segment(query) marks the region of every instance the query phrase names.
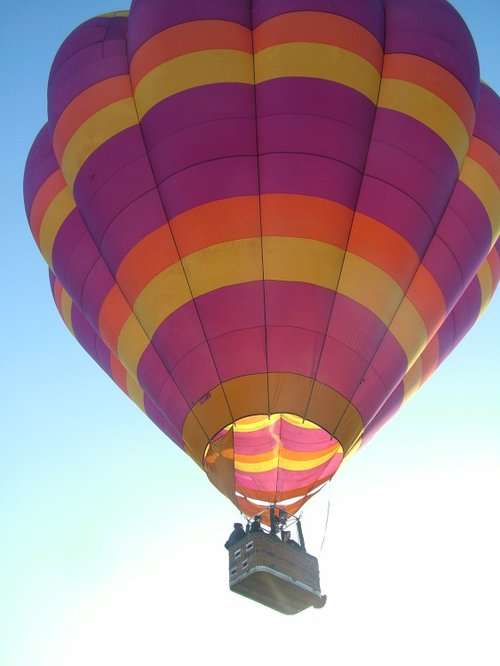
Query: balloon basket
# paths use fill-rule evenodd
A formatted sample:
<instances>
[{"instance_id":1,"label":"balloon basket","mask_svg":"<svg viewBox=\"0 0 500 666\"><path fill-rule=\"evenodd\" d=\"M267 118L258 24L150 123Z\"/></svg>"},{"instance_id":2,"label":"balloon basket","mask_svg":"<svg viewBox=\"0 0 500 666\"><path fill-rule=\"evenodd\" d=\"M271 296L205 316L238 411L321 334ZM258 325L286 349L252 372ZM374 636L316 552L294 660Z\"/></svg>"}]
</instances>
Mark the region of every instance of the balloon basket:
<instances>
[{"instance_id":1,"label":"balloon basket","mask_svg":"<svg viewBox=\"0 0 500 666\"><path fill-rule=\"evenodd\" d=\"M276 536L263 532L249 534L229 548L229 586L232 591L285 614L295 614L310 607L321 608L326 604L326 596L321 594L319 576L318 560L299 546L285 543Z\"/></svg>"}]
</instances>

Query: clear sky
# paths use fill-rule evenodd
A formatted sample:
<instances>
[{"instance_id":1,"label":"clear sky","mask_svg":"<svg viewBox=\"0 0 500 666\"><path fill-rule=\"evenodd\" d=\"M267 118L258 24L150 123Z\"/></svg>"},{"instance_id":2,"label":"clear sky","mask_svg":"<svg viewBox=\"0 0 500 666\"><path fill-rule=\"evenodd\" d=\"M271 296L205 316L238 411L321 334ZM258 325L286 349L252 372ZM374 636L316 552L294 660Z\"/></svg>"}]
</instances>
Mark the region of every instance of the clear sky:
<instances>
[{"instance_id":1,"label":"clear sky","mask_svg":"<svg viewBox=\"0 0 500 666\"><path fill-rule=\"evenodd\" d=\"M159 666L173 661L254 664L258 645L264 663L283 658L293 666L318 658L347 666L381 663L385 666L460 664L499 666L498 622L500 615L500 543L499 532L500 482L499 295L473 330L425 386L364 450L341 468L327 492L304 515L305 538L311 551L319 555L323 589L328 595L327 607L288 618L229 592L227 578L227 554L222 546L238 513L186 456L167 440L92 361L68 333L57 313L48 287L47 269L29 233L22 198L22 178L26 156L34 136L46 119L45 92L50 64L60 43L71 30L91 15L127 7L116 0L29 1L5 4L0 25L2 76L1 133L1 335L0 548L0 666ZM483 78L500 92L499 0L454 0L476 39Z\"/></svg>"}]
</instances>

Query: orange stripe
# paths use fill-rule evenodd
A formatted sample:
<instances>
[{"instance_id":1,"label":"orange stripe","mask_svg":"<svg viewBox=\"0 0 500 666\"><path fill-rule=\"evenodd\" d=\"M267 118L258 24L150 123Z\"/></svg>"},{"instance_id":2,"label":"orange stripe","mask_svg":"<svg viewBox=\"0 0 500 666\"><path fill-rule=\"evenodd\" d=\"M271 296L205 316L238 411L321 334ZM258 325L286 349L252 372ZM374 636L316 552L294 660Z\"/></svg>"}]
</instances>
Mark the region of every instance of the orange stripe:
<instances>
[{"instance_id":1,"label":"orange stripe","mask_svg":"<svg viewBox=\"0 0 500 666\"><path fill-rule=\"evenodd\" d=\"M118 268L116 279L129 302L133 303L146 285L152 279L164 269L178 261L178 256L169 227L165 225L153 231L134 246L125 257Z\"/></svg>"},{"instance_id":2,"label":"orange stripe","mask_svg":"<svg viewBox=\"0 0 500 666\"><path fill-rule=\"evenodd\" d=\"M100 336L105 343L112 352L116 352L117 348L118 339L125 324L131 313L131 309L125 300L118 286L114 285L106 297L100 310L98 323Z\"/></svg>"},{"instance_id":3,"label":"orange stripe","mask_svg":"<svg viewBox=\"0 0 500 666\"><path fill-rule=\"evenodd\" d=\"M439 287L434 278L424 266L420 266L407 293L407 298L415 307L422 318L427 329L428 335L433 335L437 330L444 320L446 316L446 303L443 295Z\"/></svg>"},{"instance_id":4,"label":"orange stripe","mask_svg":"<svg viewBox=\"0 0 500 666\"><path fill-rule=\"evenodd\" d=\"M300 11L284 14L270 19L254 29L254 49L256 53L266 48L279 44L294 42L326 44L338 47L352 52L360 56L369 62L380 72L382 68L383 56L382 47L373 35L363 27L349 19L329 13Z\"/></svg>"},{"instance_id":5,"label":"orange stripe","mask_svg":"<svg viewBox=\"0 0 500 666\"><path fill-rule=\"evenodd\" d=\"M419 257L409 242L391 228L376 220L360 213L356 213L355 222L352 227L348 250L380 268L394 279L404 291L410 282L420 262Z\"/></svg>"},{"instance_id":6,"label":"orange stripe","mask_svg":"<svg viewBox=\"0 0 500 666\"><path fill-rule=\"evenodd\" d=\"M40 231L43 218L47 209L55 197L66 187L66 183L60 170L58 168L46 179L38 191L33 201L30 212L29 219L30 227L35 240L38 246L40 243Z\"/></svg>"},{"instance_id":7,"label":"orange stripe","mask_svg":"<svg viewBox=\"0 0 500 666\"><path fill-rule=\"evenodd\" d=\"M494 247L488 256L487 261L491 271L493 279L493 284L495 288L500 281L500 252Z\"/></svg>"},{"instance_id":8,"label":"orange stripe","mask_svg":"<svg viewBox=\"0 0 500 666\"><path fill-rule=\"evenodd\" d=\"M117 281L129 301L133 303L146 285L162 271L178 261L177 249L181 258L208 247L225 242L246 238L258 238L260 233L258 198L254 196L243 196L208 203L189 210L172 219L170 225L175 236L175 246L168 225L154 231L134 246L123 260L117 272ZM299 195L264 195L261 200L264 235L294 237L319 240L337 247L345 248L353 212L344 206L327 200Z\"/></svg>"},{"instance_id":9,"label":"orange stripe","mask_svg":"<svg viewBox=\"0 0 500 666\"><path fill-rule=\"evenodd\" d=\"M472 139L469 147L468 156L482 166L490 175L500 188L500 156L495 149L485 142L477 137L472 137Z\"/></svg>"},{"instance_id":10,"label":"orange stripe","mask_svg":"<svg viewBox=\"0 0 500 666\"><path fill-rule=\"evenodd\" d=\"M123 391L128 395L127 386L127 372L124 366L120 362L116 356L112 352L110 355L110 365L112 377L113 380L119 387Z\"/></svg>"},{"instance_id":11,"label":"orange stripe","mask_svg":"<svg viewBox=\"0 0 500 666\"><path fill-rule=\"evenodd\" d=\"M262 232L264 236L282 236L304 238L318 240L341 248L345 248L353 215L352 210L340 204L324 199L302 195L289 195L272 194L261 196Z\"/></svg>"},{"instance_id":12,"label":"orange stripe","mask_svg":"<svg viewBox=\"0 0 500 666\"><path fill-rule=\"evenodd\" d=\"M159 65L167 61L186 54L199 51L215 49L232 49L252 53L251 32L245 27L229 21L217 20L202 20L200 21L193 21L169 28L157 34L147 41L135 54L130 65L130 74L134 89L146 74Z\"/></svg>"},{"instance_id":13,"label":"orange stripe","mask_svg":"<svg viewBox=\"0 0 500 666\"><path fill-rule=\"evenodd\" d=\"M58 120L53 137L54 152L60 161L65 148L70 139L82 124L97 112L109 105L120 100L132 97L132 92L128 75L122 75L99 82L87 89L75 98L65 109Z\"/></svg>"},{"instance_id":14,"label":"orange stripe","mask_svg":"<svg viewBox=\"0 0 500 666\"><path fill-rule=\"evenodd\" d=\"M466 90L458 80L447 70L433 62L421 57L407 54L389 54L385 57L382 75L384 79L396 79L409 82L431 91L445 102L459 115L471 135L475 124L476 112L472 101Z\"/></svg>"},{"instance_id":15,"label":"orange stripe","mask_svg":"<svg viewBox=\"0 0 500 666\"><path fill-rule=\"evenodd\" d=\"M260 237L258 197L254 196L243 196L224 200L220 200L196 207L172 219L170 223L180 255L184 257L207 247L229 241L255 237Z\"/></svg>"},{"instance_id":16,"label":"orange stripe","mask_svg":"<svg viewBox=\"0 0 500 666\"><path fill-rule=\"evenodd\" d=\"M55 303L60 315L62 316L62 285L56 277L54 284L53 291L53 295Z\"/></svg>"}]
</instances>

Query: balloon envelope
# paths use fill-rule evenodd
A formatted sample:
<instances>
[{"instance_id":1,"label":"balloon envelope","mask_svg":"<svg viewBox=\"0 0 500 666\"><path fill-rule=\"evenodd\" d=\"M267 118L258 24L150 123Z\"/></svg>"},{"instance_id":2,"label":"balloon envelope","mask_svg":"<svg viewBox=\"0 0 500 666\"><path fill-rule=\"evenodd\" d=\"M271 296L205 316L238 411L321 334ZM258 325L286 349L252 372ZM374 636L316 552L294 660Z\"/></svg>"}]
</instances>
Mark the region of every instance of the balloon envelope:
<instances>
[{"instance_id":1,"label":"balloon envelope","mask_svg":"<svg viewBox=\"0 0 500 666\"><path fill-rule=\"evenodd\" d=\"M499 280L500 178L500 100L481 80L474 43L459 14L444 0L211 0L135 0L129 10L90 19L68 37L55 57L48 85L48 121L34 142L26 167L25 200L32 233L49 267L54 300L68 328L104 370L246 515L270 503L295 511L336 472L344 457L366 442L423 382L455 346L488 303Z\"/></svg>"}]
</instances>

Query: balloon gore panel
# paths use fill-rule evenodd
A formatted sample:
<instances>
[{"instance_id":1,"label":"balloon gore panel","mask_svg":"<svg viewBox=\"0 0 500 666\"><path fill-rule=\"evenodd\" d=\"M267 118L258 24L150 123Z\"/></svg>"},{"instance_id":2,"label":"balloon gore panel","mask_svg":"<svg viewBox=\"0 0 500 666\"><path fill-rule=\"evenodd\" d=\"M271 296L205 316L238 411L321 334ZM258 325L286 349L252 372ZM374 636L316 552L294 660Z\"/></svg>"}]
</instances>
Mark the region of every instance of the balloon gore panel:
<instances>
[{"instance_id":1,"label":"balloon gore panel","mask_svg":"<svg viewBox=\"0 0 500 666\"><path fill-rule=\"evenodd\" d=\"M365 443L427 379L470 328L491 298L500 278L500 99L480 79L475 47L466 26L451 5L440 0L275 0L213 0L134 0L129 11L92 18L69 35L54 60L48 87L48 121L32 145L25 172L25 203L32 233L49 268L52 292L62 319L84 348L165 434L205 469L210 480L248 516L273 503L293 513L333 476L344 458Z\"/></svg>"}]
</instances>

